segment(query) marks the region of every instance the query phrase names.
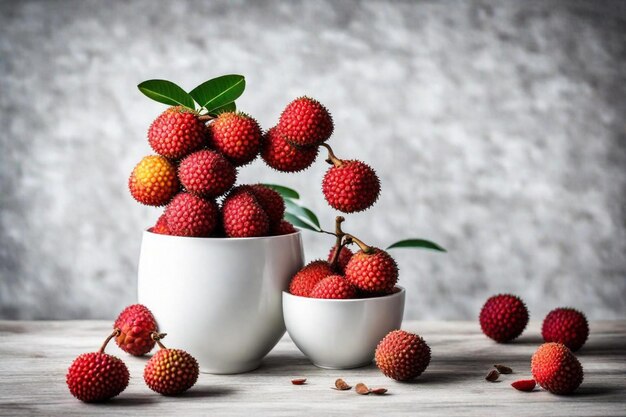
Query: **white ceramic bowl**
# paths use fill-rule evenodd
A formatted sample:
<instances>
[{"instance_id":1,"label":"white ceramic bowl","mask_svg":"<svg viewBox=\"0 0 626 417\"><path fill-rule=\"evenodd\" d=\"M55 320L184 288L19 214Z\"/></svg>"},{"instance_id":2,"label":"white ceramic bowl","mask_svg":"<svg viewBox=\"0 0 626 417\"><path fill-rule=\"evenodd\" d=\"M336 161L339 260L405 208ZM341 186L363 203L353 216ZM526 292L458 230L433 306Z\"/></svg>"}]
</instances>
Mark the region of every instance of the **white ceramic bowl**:
<instances>
[{"instance_id":1,"label":"white ceramic bowl","mask_svg":"<svg viewBox=\"0 0 626 417\"><path fill-rule=\"evenodd\" d=\"M198 360L202 372L227 374L247 372L258 367L262 359L275 345L285 332L282 310L281 293L288 288L290 278L303 266L303 252L300 232L282 236L251 238L193 238L162 235L144 231L139 262L138 299L154 313L161 332L168 333L163 342L166 346L186 350Z\"/></svg>"},{"instance_id":2,"label":"white ceramic bowl","mask_svg":"<svg viewBox=\"0 0 626 417\"><path fill-rule=\"evenodd\" d=\"M397 287L399 291L386 296L371 298L343 300L320 299L297 296L283 291L283 309L287 331L298 348L318 367L333 369L349 369L368 365L373 360L376 346L387 333L401 327L405 301L405 288Z\"/></svg>"}]
</instances>

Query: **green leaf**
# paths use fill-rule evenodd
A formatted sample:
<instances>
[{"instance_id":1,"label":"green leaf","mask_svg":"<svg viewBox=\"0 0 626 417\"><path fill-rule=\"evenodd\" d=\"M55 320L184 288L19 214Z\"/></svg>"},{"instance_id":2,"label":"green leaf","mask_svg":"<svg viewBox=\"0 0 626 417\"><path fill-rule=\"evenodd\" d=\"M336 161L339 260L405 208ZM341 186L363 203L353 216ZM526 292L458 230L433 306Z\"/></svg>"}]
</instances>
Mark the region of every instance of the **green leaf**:
<instances>
[{"instance_id":1,"label":"green leaf","mask_svg":"<svg viewBox=\"0 0 626 417\"><path fill-rule=\"evenodd\" d=\"M311 221L311 223L318 227L318 229L322 229L318 218L311 210L306 207L298 205L291 200L287 199L285 202L287 211L297 216L306 218Z\"/></svg>"},{"instance_id":2,"label":"green leaf","mask_svg":"<svg viewBox=\"0 0 626 417\"><path fill-rule=\"evenodd\" d=\"M298 199L300 198L298 192L290 188L284 186L273 184L261 184L267 187L272 189L280 194L283 198Z\"/></svg>"},{"instance_id":3,"label":"green leaf","mask_svg":"<svg viewBox=\"0 0 626 417\"><path fill-rule=\"evenodd\" d=\"M444 252L446 252L446 250L437 244L433 242L427 240L421 239L407 239L396 242L391 245L387 247L387 250L394 248L424 248Z\"/></svg>"},{"instance_id":4,"label":"green leaf","mask_svg":"<svg viewBox=\"0 0 626 417\"><path fill-rule=\"evenodd\" d=\"M305 229L318 232L316 228L309 224L305 222L301 219L292 214L287 212L286 214L285 212L284 218L295 226Z\"/></svg>"},{"instance_id":5,"label":"green leaf","mask_svg":"<svg viewBox=\"0 0 626 417\"><path fill-rule=\"evenodd\" d=\"M156 79L145 81L139 84L138 89L146 96L158 102L174 106L181 105L193 110L195 109L193 98L180 87L174 83L166 80L161 80Z\"/></svg>"},{"instance_id":6,"label":"green leaf","mask_svg":"<svg viewBox=\"0 0 626 417\"><path fill-rule=\"evenodd\" d=\"M236 106L235 102L231 102L214 110L209 114L214 115L218 115L222 113L231 112L235 112L236 110Z\"/></svg>"},{"instance_id":7,"label":"green leaf","mask_svg":"<svg viewBox=\"0 0 626 417\"><path fill-rule=\"evenodd\" d=\"M233 75L226 75L209 80L201 84L192 90L190 94L200 106L204 108L210 113L221 107L231 103L241 96L245 88L245 80L244 76L232 74Z\"/></svg>"}]
</instances>

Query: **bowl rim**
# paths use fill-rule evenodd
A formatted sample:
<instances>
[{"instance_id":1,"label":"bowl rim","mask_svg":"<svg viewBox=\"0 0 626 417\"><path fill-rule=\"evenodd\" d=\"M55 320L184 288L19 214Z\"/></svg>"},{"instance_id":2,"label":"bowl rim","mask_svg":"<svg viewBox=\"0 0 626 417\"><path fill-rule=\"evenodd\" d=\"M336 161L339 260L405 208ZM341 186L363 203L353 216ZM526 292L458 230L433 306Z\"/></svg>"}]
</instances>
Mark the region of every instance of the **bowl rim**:
<instances>
[{"instance_id":1,"label":"bowl rim","mask_svg":"<svg viewBox=\"0 0 626 417\"><path fill-rule=\"evenodd\" d=\"M248 237L197 237L187 236L167 235L163 234L155 233L146 228L147 229L143 229L143 235L149 235L155 238L162 239L196 240L213 241L246 241L265 240L278 239L283 238L289 236L301 235L302 231L299 229L292 233L280 235L272 236Z\"/></svg>"},{"instance_id":2,"label":"bowl rim","mask_svg":"<svg viewBox=\"0 0 626 417\"><path fill-rule=\"evenodd\" d=\"M295 295L288 292L288 290L283 290L283 297L298 299L307 300L306 302L333 303L348 303L363 302L394 298L395 297L400 297L406 293L405 287L398 285L394 285L401 290L393 293L375 297L362 298L344 299L326 299L307 297Z\"/></svg>"}]
</instances>

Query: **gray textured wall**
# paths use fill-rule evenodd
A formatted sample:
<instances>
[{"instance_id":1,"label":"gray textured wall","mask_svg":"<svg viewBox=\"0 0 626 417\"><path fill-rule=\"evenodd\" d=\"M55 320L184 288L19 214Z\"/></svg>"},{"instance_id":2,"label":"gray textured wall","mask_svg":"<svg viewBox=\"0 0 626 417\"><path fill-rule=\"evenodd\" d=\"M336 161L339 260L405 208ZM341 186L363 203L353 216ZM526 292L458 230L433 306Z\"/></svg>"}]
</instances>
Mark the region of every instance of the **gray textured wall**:
<instances>
[{"instance_id":1,"label":"gray textured wall","mask_svg":"<svg viewBox=\"0 0 626 417\"><path fill-rule=\"evenodd\" d=\"M622 317L626 314L626 123L626 16L624 2L433 2L395 1L289 2L4 1L0 3L0 318L71 318L110 317L136 297L136 267L142 229L154 221L159 211L137 205L126 192L126 179L134 164L150 150L145 139L148 124L164 107L141 96L135 85L146 78L167 78L190 88L211 77L233 72L247 75L248 89L238 104L269 129L286 103L299 94L310 94L326 104L334 115L337 130L331 142L340 156L364 159L378 169L383 185L382 198L374 209L349 217L345 228L380 246L409 235L430 238L450 249L448 255L407 251L394 252L401 267L401 283L409 289L408 318L473 318L487 295L508 290L523 295L536 319L559 304L578 306L594 319ZM321 159L304 175L277 174L258 162L242 170L241 180L282 183L297 188L329 228L336 213L325 205L319 187L326 166ZM333 241L310 233L304 236L309 258L324 255Z\"/></svg>"}]
</instances>

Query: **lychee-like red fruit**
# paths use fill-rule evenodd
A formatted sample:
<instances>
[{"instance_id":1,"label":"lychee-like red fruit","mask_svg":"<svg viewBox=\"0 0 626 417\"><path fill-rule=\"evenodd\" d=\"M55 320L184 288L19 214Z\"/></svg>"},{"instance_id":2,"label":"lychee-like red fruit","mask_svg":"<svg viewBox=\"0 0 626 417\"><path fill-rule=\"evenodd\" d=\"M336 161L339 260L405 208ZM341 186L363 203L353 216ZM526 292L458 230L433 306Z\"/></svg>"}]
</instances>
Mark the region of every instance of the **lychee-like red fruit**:
<instances>
[{"instance_id":1,"label":"lychee-like red fruit","mask_svg":"<svg viewBox=\"0 0 626 417\"><path fill-rule=\"evenodd\" d=\"M287 141L297 146L317 146L329 139L332 134L334 128L332 118L327 109L320 102L308 97L300 97L288 104L281 114L277 128L279 133L284 136Z\"/></svg>"},{"instance_id":2,"label":"lychee-like red fruit","mask_svg":"<svg viewBox=\"0 0 626 417\"><path fill-rule=\"evenodd\" d=\"M209 126L211 134L211 139L212 147L221 153L236 166L241 166L252 162L260 152L262 132L256 120L246 114L238 112L226 112L220 114Z\"/></svg>"},{"instance_id":3,"label":"lychee-like red fruit","mask_svg":"<svg viewBox=\"0 0 626 417\"><path fill-rule=\"evenodd\" d=\"M114 324L114 328L119 329L119 333L115 338L117 344L122 350L135 356L141 356L149 352L154 347L155 343L151 336L152 333L158 331L156 320L150 310L142 304L136 304L126 307L120 314Z\"/></svg>"},{"instance_id":4,"label":"lychee-like red fruit","mask_svg":"<svg viewBox=\"0 0 626 417\"><path fill-rule=\"evenodd\" d=\"M176 160L181 158L198 149L202 146L207 143L208 131L206 126L202 121L198 120L197 113L181 106L171 107L161 114L151 125L148 131L148 137L150 146L160 155Z\"/></svg>"},{"instance_id":5,"label":"lychee-like red fruit","mask_svg":"<svg viewBox=\"0 0 626 417\"><path fill-rule=\"evenodd\" d=\"M293 233L297 232L296 228L289 222L285 220L281 220L281 222L277 225L271 229L271 233L273 236L284 235Z\"/></svg>"},{"instance_id":6,"label":"lychee-like red fruit","mask_svg":"<svg viewBox=\"0 0 626 417\"><path fill-rule=\"evenodd\" d=\"M353 253L346 245L341 248L337 262L337 267L340 273L344 273L346 267L353 255ZM331 263L335 255L336 248L336 244L330 251L328 257L328 262Z\"/></svg>"},{"instance_id":7,"label":"lychee-like red fruit","mask_svg":"<svg viewBox=\"0 0 626 417\"><path fill-rule=\"evenodd\" d=\"M235 183L237 175L236 169L228 160L218 153L210 150L200 150L189 155L182 160L179 166L178 173L181 182L187 191L202 197L213 198L220 196L228 191Z\"/></svg>"},{"instance_id":8,"label":"lychee-like red fruit","mask_svg":"<svg viewBox=\"0 0 626 417\"><path fill-rule=\"evenodd\" d=\"M167 204L174 196L178 191L180 187L175 166L168 160L162 156L154 155L144 157L136 166L131 173L128 184L130 192L134 199L143 204L153 206L162 206Z\"/></svg>"},{"instance_id":9,"label":"lychee-like red fruit","mask_svg":"<svg viewBox=\"0 0 626 417\"><path fill-rule=\"evenodd\" d=\"M352 213L365 210L372 206L378 198L380 193L380 182L378 177L373 169L365 163L355 160L340 160L326 172L322 184L322 189L326 200L330 206L345 213Z\"/></svg>"},{"instance_id":10,"label":"lychee-like red fruit","mask_svg":"<svg viewBox=\"0 0 626 417\"><path fill-rule=\"evenodd\" d=\"M204 199L189 193L178 193L166 208L165 212L167 223L172 235L192 237L207 237L212 233L217 224L219 217L219 209L216 203L212 200Z\"/></svg>"},{"instance_id":11,"label":"lychee-like red fruit","mask_svg":"<svg viewBox=\"0 0 626 417\"><path fill-rule=\"evenodd\" d=\"M350 299L356 297L356 289L351 284L347 282L343 276L337 275L331 275L322 279L314 286L309 295L311 298L332 299Z\"/></svg>"},{"instance_id":12,"label":"lychee-like red fruit","mask_svg":"<svg viewBox=\"0 0 626 417\"><path fill-rule=\"evenodd\" d=\"M534 378L540 386L554 394L569 394L578 388L583 380L583 369L580 363L573 353L563 344L550 342L541 345L533 355L531 361L531 370Z\"/></svg>"},{"instance_id":13,"label":"lychee-like red fruit","mask_svg":"<svg viewBox=\"0 0 626 417\"><path fill-rule=\"evenodd\" d=\"M430 348L427 344L420 336L401 330L394 330L385 336L378 345L375 352L375 360L378 367L386 376L399 381L405 381L413 379L421 375L428 366L431 358L431 352Z\"/></svg>"},{"instance_id":14,"label":"lychee-like red fruit","mask_svg":"<svg viewBox=\"0 0 626 417\"><path fill-rule=\"evenodd\" d=\"M255 195L248 186L234 188L225 199L222 204L222 221L225 233L230 237L255 237L268 235L270 228L270 222L268 216Z\"/></svg>"},{"instance_id":15,"label":"lychee-like red fruit","mask_svg":"<svg viewBox=\"0 0 626 417\"><path fill-rule=\"evenodd\" d=\"M529 317L528 311L524 303L519 297L508 294L501 294L490 297L483 306L480 313L479 319L482 330L484 334L499 343L511 341L521 335L528 323Z\"/></svg>"},{"instance_id":16,"label":"lychee-like red fruit","mask_svg":"<svg viewBox=\"0 0 626 417\"><path fill-rule=\"evenodd\" d=\"M568 347L571 351L578 351L585 343L589 334L589 328L587 320L583 313L572 308L558 308L551 311L546 317L543 322L542 329L542 334L544 341L561 343Z\"/></svg>"},{"instance_id":17,"label":"lychee-like red fruit","mask_svg":"<svg viewBox=\"0 0 626 417\"><path fill-rule=\"evenodd\" d=\"M371 292L380 292L390 290L395 286L398 278L398 268L396 262L387 252L377 248L371 247L366 251L360 250L352 256L345 268L345 274L347 281L360 290Z\"/></svg>"},{"instance_id":18,"label":"lychee-like red fruit","mask_svg":"<svg viewBox=\"0 0 626 417\"><path fill-rule=\"evenodd\" d=\"M168 225L167 224L167 220L165 214L162 214L158 219L154 226L147 230L153 233L166 235L170 235L172 233L171 232Z\"/></svg>"},{"instance_id":19,"label":"lychee-like red fruit","mask_svg":"<svg viewBox=\"0 0 626 417\"><path fill-rule=\"evenodd\" d=\"M315 160L319 151L319 147L296 147L287 142L283 136L279 134L277 128L273 127L263 135L261 156L268 166L282 172L298 172L310 167Z\"/></svg>"},{"instance_id":20,"label":"lychee-like red fruit","mask_svg":"<svg viewBox=\"0 0 626 417\"><path fill-rule=\"evenodd\" d=\"M327 276L335 275L336 273L331 267L328 262L321 260L316 260L309 263L294 275L290 283L289 290L290 293L297 296L309 297L311 292L317 283Z\"/></svg>"},{"instance_id":21,"label":"lychee-like red fruit","mask_svg":"<svg viewBox=\"0 0 626 417\"><path fill-rule=\"evenodd\" d=\"M69 368L66 377L66 382L71 394L78 399L85 402L95 402L107 400L120 394L127 387L129 380L129 370L121 359L103 352L109 340L116 334L112 334L104 343L98 352L86 353L79 355L73 362Z\"/></svg>"},{"instance_id":22,"label":"lychee-like red fruit","mask_svg":"<svg viewBox=\"0 0 626 417\"><path fill-rule=\"evenodd\" d=\"M270 224L272 226L280 223L283 219L285 211L285 204L283 199L279 193L261 184L250 185L250 187L257 200L269 218Z\"/></svg>"},{"instance_id":23,"label":"lychee-like red fruit","mask_svg":"<svg viewBox=\"0 0 626 417\"><path fill-rule=\"evenodd\" d=\"M199 375L199 367L195 358L184 350L178 349L170 349L166 348L159 342L161 349L153 355L146 365L144 371L144 379L149 388L158 393L165 395L171 396L180 394L186 391L196 383Z\"/></svg>"}]
</instances>

